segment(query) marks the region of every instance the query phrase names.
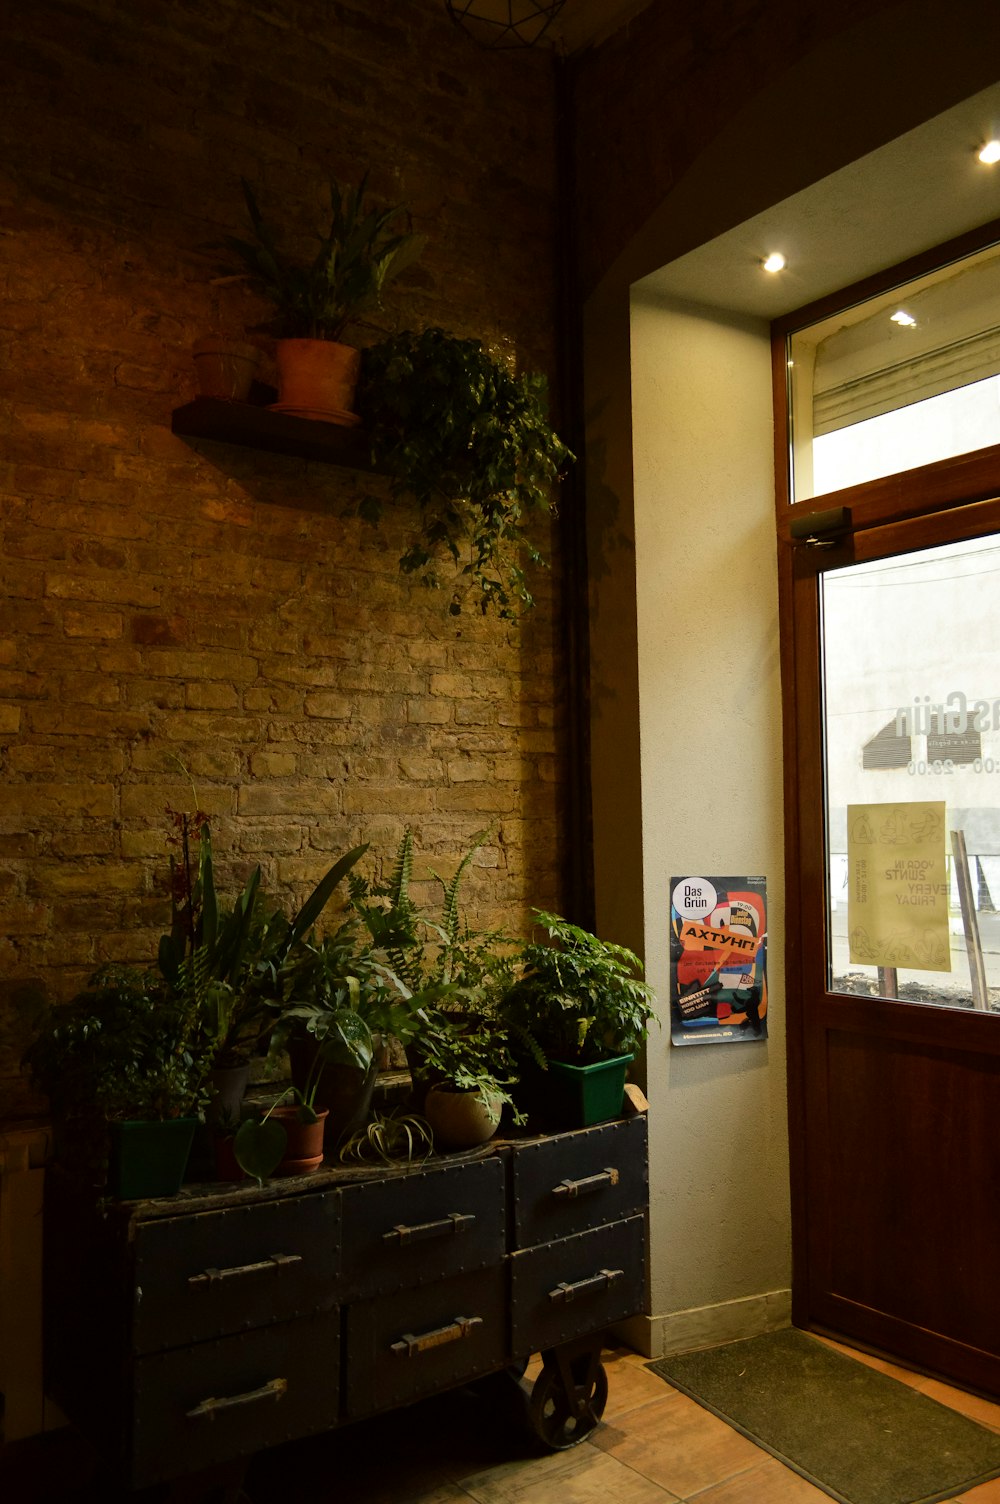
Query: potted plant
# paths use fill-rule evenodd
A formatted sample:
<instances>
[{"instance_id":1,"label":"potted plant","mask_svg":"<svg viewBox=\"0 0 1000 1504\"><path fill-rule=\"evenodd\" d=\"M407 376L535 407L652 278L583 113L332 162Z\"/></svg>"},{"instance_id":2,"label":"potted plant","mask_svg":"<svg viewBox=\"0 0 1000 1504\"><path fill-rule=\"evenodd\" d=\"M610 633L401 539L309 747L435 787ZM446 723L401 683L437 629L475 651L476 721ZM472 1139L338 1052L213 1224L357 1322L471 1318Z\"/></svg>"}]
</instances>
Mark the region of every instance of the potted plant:
<instances>
[{"instance_id":1,"label":"potted plant","mask_svg":"<svg viewBox=\"0 0 1000 1504\"><path fill-rule=\"evenodd\" d=\"M200 395L225 401L246 402L261 359L261 349L243 340L234 340L221 335L206 335L192 344L191 350Z\"/></svg>"},{"instance_id":2,"label":"potted plant","mask_svg":"<svg viewBox=\"0 0 1000 1504\"><path fill-rule=\"evenodd\" d=\"M359 351L340 339L350 324L379 305L385 285L420 255L426 239L400 227L405 212L399 204L381 210L366 203L367 173L357 188L347 189L331 179L329 183L330 210L328 227L315 233L316 251L310 258L285 247L280 233L264 219L251 185L242 181L252 240L226 234L221 244L242 263L241 275L277 309L276 327L279 392L277 410L352 426L359 421L352 408L360 361Z\"/></svg>"},{"instance_id":3,"label":"potted plant","mask_svg":"<svg viewBox=\"0 0 1000 1504\"><path fill-rule=\"evenodd\" d=\"M261 1182L276 1170L282 1174L307 1173L319 1168L324 1156L324 1130L329 1111L317 1098L326 1069L345 1063L365 1076L373 1064L371 1033L361 1017L349 1006L330 1008L286 1009L285 1020L309 1018L315 1045L301 1084L284 1087L262 1116L246 1118L234 1138L234 1153L238 1166ZM281 1030L275 1036L275 1044L281 1046Z\"/></svg>"},{"instance_id":4,"label":"potted plant","mask_svg":"<svg viewBox=\"0 0 1000 1504\"><path fill-rule=\"evenodd\" d=\"M408 1164L421 1163L434 1149L434 1136L429 1124L420 1116L394 1109L384 1113L376 1111L367 1124L353 1133L341 1147L339 1155L341 1163L374 1164L391 1165L401 1159Z\"/></svg>"},{"instance_id":5,"label":"potted plant","mask_svg":"<svg viewBox=\"0 0 1000 1504\"><path fill-rule=\"evenodd\" d=\"M275 1029L276 1045L287 1047L294 1085L301 1090L311 1089L313 1103L327 1109L326 1134L331 1148L367 1118L377 1073L376 1046L377 1026L384 1026L381 995L386 989L371 951L360 943L357 917L352 913L329 934L303 940L290 955L279 976L283 1005Z\"/></svg>"},{"instance_id":6,"label":"potted plant","mask_svg":"<svg viewBox=\"0 0 1000 1504\"><path fill-rule=\"evenodd\" d=\"M402 571L417 574L428 587L440 588L442 562L453 563L473 589L478 608L510 619L533 604L524 565L543 562L530 530L533 519L550 514L554 506L554 485L573 456L549 425L546 378L535 374L514 375L503 362L494 359L477 339L455 337L438 327L418 332L402 331L364 350L358 408L370 433L373 461L390 475L391 495L415 497L420 509L420 532L399 561ZM367 498L361 512L369 521L377 522L380 510L375 498ZM461 610L461 596L456 590L450 608L454 615Z\"/></svg>"},{"instance_id":7,"label":"potted plant","mask_svg":"<svg viewBox=\"0 0 1000 1504\"><path fill-rule=\"evenodd\" d=\"M209 1060L218 1102L208 1113L220 1127L235 1126L252 1059L273 1030L283 998L282 981L299 946L304 945L338 885L367 848L358 846L332 865L297 912L290 919L280 907L268 907L261 890L261 867L256 867L230 908L221 901L216 888L211 832L206 818L171 811L178 831L181 859L171 858L171 930L160 939L158 954L159 971L173 994L197 1021L202 1037L201 1050ZM200 822L197 857L191 858L191 823Z\"/></svg>"},{"instance_id":8,"label":"potted plant","mask_svg":"<svg viewBox=\"0 0 1000 1504\"><path fill-rule=\"evenodd\" d=\"M327 1109L317 1109L310 1093L288 1086L260 1116L249 1117L243 1121L233 1140L233 1156L240 1170L256 1179L261 1186L271 1174L286 1175L312 1173L321 1166L324 1156L324 1127Z\"/></svg>"},{"instance_id":9,"label":"potted plant","mask_svg":"<svg viewBox=\"0 0 1000 1504\"><path fill-rule=\"evenodd\" d=\"M652 991L641 978L642 964L631 950L604 940L556 915L535 910L535 921L546 929L549 941L526 943L519 957L522 975L503 997L500 1011L507 1022L516 1047L539 1068L550 1073L545 1093L547 1115L561 1119L566 1127L582 1127L620 1115L628 1066L646 1039L648 1024L655 1016Z\"/></svg>"},{"instance_id":10,"label":"potted plant","mask_svg":"<svg viewBox=\"0 0 1000 1504\"><path fill-rule=\"evenodd\" d=\"M348 881L351 899L385 958L384 974L404 1004L404 1042L414 1087L413 1102L430 1122L438 1147L468 1147L486 1140L496 1129L504 1103L511 1103L512 1059L495 1004L514 978L508 951L515 943L498 931L476 931L465 921L458 903L462 879L490 832L480 832L448 881L432 871L431 875L442 890L438 915L423 913L410 894L414 861L412 830L404 830L388 881L373 885L355 872Z\"/></svg>"},{"instance_id":11,"label":"potted plant","mask_svg":"<svg viewBox=\"0 0 1000 1504\"><path fill-rule=\"evenodd\" d=\"M99 971L71 1002L48 1009L24 1058L35 1083L49 1097L57 1132L57 1157L70 1167L107 1181L109 1193L124 1199L174 1194L181 1184L200 1110L207 1098L206 1081L209 1059L200 1048L200 1028L195 1014L154 974L111 965Z\"/></svg>"},{"instance_id":12,"label":"potted plant","mask_svg":"<svg viewBox=\"0 0 1000 1504\"><path fill-rule=\"evenodd\" d=\"M423 1113L433 1133L435 1147L446 1150L468 1149L485 1142L497 1131L505 1103L509 1105L517 1121L520 1117L510 1090L515 1078L514 1063L504 1028L496 1019L457 1010L430 1009L418 1041L423 1083Z\"/></svg>"}]
</instances>

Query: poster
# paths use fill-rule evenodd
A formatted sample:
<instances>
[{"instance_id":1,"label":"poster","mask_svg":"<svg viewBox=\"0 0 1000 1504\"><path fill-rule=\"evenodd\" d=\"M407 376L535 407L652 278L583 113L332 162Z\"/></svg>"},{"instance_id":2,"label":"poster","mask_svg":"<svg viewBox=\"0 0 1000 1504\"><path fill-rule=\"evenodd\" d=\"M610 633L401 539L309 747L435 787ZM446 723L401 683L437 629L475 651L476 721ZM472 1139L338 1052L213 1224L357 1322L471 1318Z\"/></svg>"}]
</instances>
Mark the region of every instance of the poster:
<instances>
[{"instance_id":1,"label":"poster","mask_svg":"<svg viewBox=\"0 0 1000 1504\"><path fill-rule=\"evenodd\" d=\"M671 1038L674 1045L744 1042L767 1039L766 930L766 898L764 877L689 876L671 879Z\"/></svg>"},{"instance_id":2,"label":"poster","mask_svg":"<svg viewBox=\"0 0 1000 1504\"><path fill-rule=\"evenodd\" d=\"M849 958L852 963L882 967L945 972L951 970L949 924L949 880L946 857L946 805L944 801L894 803L847 805Z\"/></svg>"}]
</instances>

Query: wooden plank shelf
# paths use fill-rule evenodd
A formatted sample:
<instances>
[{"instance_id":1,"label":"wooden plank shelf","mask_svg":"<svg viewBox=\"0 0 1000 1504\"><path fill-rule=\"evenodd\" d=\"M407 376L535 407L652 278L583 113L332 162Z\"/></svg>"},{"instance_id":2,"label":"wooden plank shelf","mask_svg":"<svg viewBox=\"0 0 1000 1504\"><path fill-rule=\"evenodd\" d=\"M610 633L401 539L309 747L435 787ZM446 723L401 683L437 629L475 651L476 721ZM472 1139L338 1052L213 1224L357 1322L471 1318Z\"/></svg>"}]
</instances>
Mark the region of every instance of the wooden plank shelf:
<instances>
[{"instance_id":1,"label":"wooden plank shelf","mask_svg":"<svg viewBox=\"0 0 1000 1504\"><path fill-rule=\"evenodd\" d=\"M199 397L172 412L172 431L182 437L203 438L364 471L374 471L367 435L362 429L279 413L259 405L205 397Z\"/></svg>"}]
</instances>

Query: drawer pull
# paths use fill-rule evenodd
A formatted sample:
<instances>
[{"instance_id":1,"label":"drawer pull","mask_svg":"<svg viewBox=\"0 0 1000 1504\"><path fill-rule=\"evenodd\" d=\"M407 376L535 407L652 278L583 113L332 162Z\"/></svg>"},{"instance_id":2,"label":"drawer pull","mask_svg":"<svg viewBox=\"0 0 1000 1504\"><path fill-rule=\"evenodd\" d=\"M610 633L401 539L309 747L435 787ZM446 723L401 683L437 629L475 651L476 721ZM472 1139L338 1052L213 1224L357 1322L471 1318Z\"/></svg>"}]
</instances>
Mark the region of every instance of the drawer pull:
<instances>
[{"instance_id":1,"label":"drawer pull","mask_svg":"<svg viewBox=\"0 0 1000 1504\"><path fill-rule=\"evenodd\" d=\"M279 1253L271 1256L266 1260L246 1265L227 1268L208 1268L199 1274L190 1276L187 1282L192 1287L205 1288L231 1278L278 1270L290 1265L302 1262L302 1255L288 1255Z\"/></svg>"},{"instance_id":2,"label":"drawer pull","mask_svg":"<svg viewBox=\"0 0 1000 1504\"><path fill-rule=\"evenodd\" d=\"M602 1172L577 1180L566 1179L551 1190L554 1198L574 1199L579 1196L593 1193L607 1186L617 1185L619 1181L619 1171L615 1168L607 1168Z\"/></svg>"},{"instance_id":3,"label":"drawer pull","mask_svg":"<svg viewBox=\"0 0 1000 1504\"><path fill-rule=\"evenodd\" d=\"M603 1269L594 1275L574 1283L562 1283L549 1292L549 1300L554 1303L571 1303L580 1295L610 1288L616 1281L624 1276L624 1271L619 1269Z\"/></svg>"},{"instance_id":4,"label":"drawer pull","mask_svg":"<svg viewBox=\"0 0 1000 1504\"><path fill-rule=\"evenodd\" d=\"M221 1411L270 1399L280 1400L287 1393L288 1382L285 1378L275 1378L256 1390L229 1397L205 1399L193 1409L185 1413L188 1419L213 1419Z\"/></svg>"},{"instance_id":5,"label":"drawer pull","mask_svg":"<svg viewBox=\"0 0 1000 1504\"><path fill-rule=\"evenodd\" d=\"M385 1243L397 1242L402 1246L416 1241L455 1234L462 1232L476 1220L474 1214L464 1214L454 1213L440 1220L414 1225L399 1224L382 1234Z\"/></svg>"},{"instance_id":6,"label":"drawer pull","mask_svg":"<svg viewBox=\"0 0 1000 1504\"><path fill-rule=\"evenodd\" d=\"M391 1350L395 1355L409 1357L468 1337L475 1328L483 1325L483 1317L456 1317L452 1324L418 1335L406 1334L399 1340L391 1344Z\"/></svg>"}]
</instances>

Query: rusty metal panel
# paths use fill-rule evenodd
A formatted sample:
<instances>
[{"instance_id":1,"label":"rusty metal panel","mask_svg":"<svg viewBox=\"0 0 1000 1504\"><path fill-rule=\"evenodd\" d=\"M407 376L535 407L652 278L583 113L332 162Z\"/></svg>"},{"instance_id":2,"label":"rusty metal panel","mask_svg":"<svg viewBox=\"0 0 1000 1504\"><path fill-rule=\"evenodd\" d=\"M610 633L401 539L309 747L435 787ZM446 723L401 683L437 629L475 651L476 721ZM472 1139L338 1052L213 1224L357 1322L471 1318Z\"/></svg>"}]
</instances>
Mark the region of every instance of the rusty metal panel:
<instances>
[{"instance_id":1,"label":"rusty metal panel","mask_svg":"<svg viewBox=\"0 0 1000 1504\"><path fill-rule=\"evenodd\" d=\"M347 1414L351 1419L412 1401L498 1369L506 1362L506 1268L502 1264L413 1289L403 1290L352 1305L347 1311L345 1381Z\"/></svg>"},{"instance_id":2,"label":"rusty metal panel","mask_svg":"<svg viewBox=\"0 0 1000 1504\"><path fill-rule=\"evenodd\" d=\"M329 1309L337 1299L336 1282L339 1270L340 1214L339 1191L332 1190L191 1215L140 1222L135 1226L132 1349L136 1353L152 1352Z\"/></svg>"},{"instance_id":3,"label":"rusty metal panel","mask_svg":"<svg viewBox=\"0 0 1000 1504\"><path fill-rule=\"evenodd\" d=\"M134 1364L131 1485L141 1487L256 1452L263 1448L327 1430L336 1424L339 1398L340 1312L335 1310L303 1320L272 1325L250 1332L141 1358Z\"/></svg>"},{"instance_id":4,"label":"rusty metal panel","mask_svg":"<svg viewBox=\"0 0 1000 1504\"><path fill-rule=\"evenodd\" d=\"M479 1161L448 1165L343 1187L342 1299L347 1300L408 1287L498 1263L506 1248L505 1170L502 1159L495 1157Z\"/></svg>"},{"instance_id":5,"label":"rusty metal panel","mask_svg":"<svg viewBox=\"0 0 1000 1504\"><path fill-rule=\"evenodd\" d=\"M515 1245L520 1249L544 1243L624 1218L646 1208L648 1199L648 1142L647 1120L645 1114L580 1131L556 1135L547 1139L512 1146Z\"/></svg>"},{"instance_id":6,"label":"rusty metal panel","mask_svg":"<svg viewBox=\"0 0 1000 1504\"><path fill-rule=\"evenodd\" d=\"M511 1255L511 1345L514 1355L524 1356L593 1332L642 1311L645 1305L645 1262L646 1218L641 1215Z\"/></svg>"}]
</instances>

